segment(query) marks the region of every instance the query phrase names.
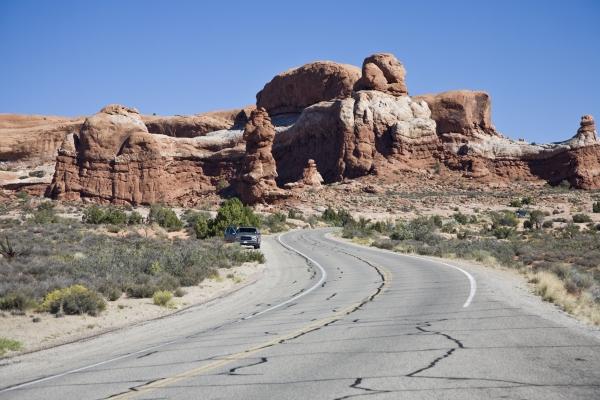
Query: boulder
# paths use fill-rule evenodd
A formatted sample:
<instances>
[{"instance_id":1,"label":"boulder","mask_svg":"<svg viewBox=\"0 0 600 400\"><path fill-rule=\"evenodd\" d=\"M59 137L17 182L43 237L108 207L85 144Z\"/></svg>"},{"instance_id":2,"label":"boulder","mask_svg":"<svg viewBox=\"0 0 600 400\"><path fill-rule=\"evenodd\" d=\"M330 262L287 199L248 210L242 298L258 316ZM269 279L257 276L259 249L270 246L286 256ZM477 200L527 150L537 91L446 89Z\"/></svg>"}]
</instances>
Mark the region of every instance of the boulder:
<instances>
[{"instance_id":1,"label":"boulder","mask_svg":"<svg viewBox=\"0 0 600 400\"><path fill-rule=\"evenodd\" d=\"M360 77L360 70L354 66L327 61L318 61L289 70L276 76L256 95L257 101L257 107L265 108L271 116L289 113L300 113L304 108L322 101L348 97L352 94L354 85Z\"/></svg>"},{"instance_id":2,"label":"boulder","mask_svg":"<svg viewBox=\"0 0 600 400\"><path fill-rule=\"evenodd\" d=\"M398 96L406 96L408 92L405 82L406 71L403 65L393 54L387 53L377 53L368 57L363 61L362 70L362 76L355 86L355 90L375 90Z\"/></svg>"}]
</instances>

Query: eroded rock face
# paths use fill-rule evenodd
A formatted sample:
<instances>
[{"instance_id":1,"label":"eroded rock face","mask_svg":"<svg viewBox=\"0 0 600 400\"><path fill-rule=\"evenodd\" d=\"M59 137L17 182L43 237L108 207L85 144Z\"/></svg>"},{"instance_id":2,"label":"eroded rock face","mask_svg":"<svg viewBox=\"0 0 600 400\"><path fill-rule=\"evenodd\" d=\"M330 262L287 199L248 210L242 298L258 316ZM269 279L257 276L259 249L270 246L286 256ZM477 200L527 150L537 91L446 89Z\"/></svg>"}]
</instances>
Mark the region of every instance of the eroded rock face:
<instances>
[{"instance_id":1,"label":"eroded rock face","mask_svg":"<svg viewBox=\"0 0 600 400\"><path fill-rule=\"evenodd\" d=\"M0 162L22 162L33 165L39 165L54 161L61 143L69 133L78 132L83 122L83 118L68 118L47 116L6 114L0 114Z\"/></svg>"},{"instance_id":2,"label":"eroded rock face","mask_svg":"<svg viewBox=\"0 0 600 400\"><path fill-rule=\"evenodd\" d=\"M211 132L230 129L243 129L254 106L250 106L242 109L223 111L210 112L197 115L161 117L153 116L142 116L143 120L147 128L150 133L159 134L175 137L186 137L190 138L199 136L203 136Z\"/></svg>"},{"instance_id":3,"label":"eroded rock face","mask_svg":"<svg viewBox=\"0 0 600 400\"><path fill-rule=\"evenodd\" d=\"M435 122L430 118L427 103L414 101L408 96L399 97L376 91L358 91L351 98L319 103L305 109L296 123L288 129L278 134L275 140L273 151L279 173L279 184L298 181L303 174L303 167L310 158L315 160L326 182L338 181L344 178L352 178L376 172L378 164L389 158L401 159L407 163L417 165L432 162L432 155L438 147L438 138L435 132Z\"/></svg>"},{"instance_id":4,"label":"eroded rock face","mask_svg":"<svg viewBox=\"0 0 600 400\"><path fill-rule=\"evenodd\" d=\"M409 94L405 82L406 71L403 65L393 54L387 53L377 53L368 57L363 61L362 70L362 76L355 86L356 90L374 90L390 94L396 96L403 96Z\"/></svg>"},{"instance_id":5,"label":"eroded rock face","mask_svg":"<svg viewBox=\"0 0 600 400\"><path fill-rule=\"evenodd\" d=\"M360 70L354 66L325 61L320 61L307 64L303 66L289 70L274 77L257 95L257 107L265 108L270 115L290 113L300 113L304 108L322 101L351 96L354 85L360 77Z\"/></svg>"},{"instance_id":6,"label":"eroded rock face","mask_svg":"<svg viewBox=\"0 0 600 400\"><path fill-rule=\"evenodd\" d=\"M233 179L244 155L242 135L229 134L192 138L176 138L160 135L154 135L148 132L139 115L134 109L115 105L105 108L85 121L79 133L70 135L65 139L57 157L55 174L48 193L51 197L66 200L79 200L84 199L96 202L123 204L151 204L159 202L169 204L193 204L194 199L206 193L214 193L219 181Z\"/></svg>"},{"instance_id":7,"label":"eroded rock face","mask_svg":"<svg viewBox=\"0 0 600 400\"><path fill-rule=\"evenodd\" d=\"M415 98L426 102L430 108L432 117L436 121L437 133L441 135L448 133L458 133L466 135L470 135L477 132L495 135L496 132L491 120L491 102L490 97L486 92L478 91L458 90L460 91L450 91L437 94L417 96Z\"/></svg>"},{"instance_id":8,"label":"eroded rock face","mask_svg":"<svg viewBox=\"0 0 600 400\"><path fill-rule=\"evenodd\" d=\"M275 135L275 129L272 124L268 112L263 108L258 108L251 113L250 118L245 127L243 138L246 144L246 150L241 169L241 173L238 182L238 190L242 202L249 204L253 204L261 202L269 202L281 197L284 195L283 191L277 187L275 180L277 176L276 164L272 154L272 146Z\"/></svg>"}]
</instances>

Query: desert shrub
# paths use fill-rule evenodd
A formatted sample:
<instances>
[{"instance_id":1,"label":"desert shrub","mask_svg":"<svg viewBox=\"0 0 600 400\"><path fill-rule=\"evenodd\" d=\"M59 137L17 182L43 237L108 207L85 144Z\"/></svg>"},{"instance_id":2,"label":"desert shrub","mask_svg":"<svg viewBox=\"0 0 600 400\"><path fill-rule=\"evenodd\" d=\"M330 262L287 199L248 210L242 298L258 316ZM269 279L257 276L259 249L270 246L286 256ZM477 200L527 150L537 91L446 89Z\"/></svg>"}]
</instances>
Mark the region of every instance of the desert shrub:
<instances>
[{"instance_id":1,"label":"desert shrub","mask_svg":"<svg viewBox=\"0 0 600 400\"><path fill-rule=\"evenodd\" d=\"M0 240L0 254L5 259L9 261L15 258L23 255L27 253L27 251L16 247L13 245L13 241L6 236L4 236L3 240Z\"/></svg>"},{"instance_id":2,"label":"desert shrub","mask_svg":"<svg viewBox=\"0 0 600 400\"><path fill-rule=\"evenodd\" d=\"M542 225L542 228L552 228L554 224L553 221L549 220L545 221L544 221Z\"/></svg>"},{"instance_id":3,"label":"desert shrub","mask_svg":"<svg viewBox=\"0 0 600 400\"><path fill-rule=\"evenodd\" d=\"M371 246L384 249L390 250L394 249L395 245L394 241L389 239L384 239L380 240L375 240L371 245Z\"/></svg>"},{"instance_id":4,"label":"desert shrub","mask_svg":"<svg viewBox=\"0 0 600 400\"><path fill-rule=\"evenodd\" d=\"M572 219L573 223L587 223L592 222L592 220L589 215L581 213L580 213L572 215Z\"/></svg>"},{"instance_id":5,"label":"desert shrub","mask_svg":"<svg viewBox=\"0 0 600 400\"><path fill-rule=\"evenodd\" d=\"M331 207L329 207L321 214L321 220L329 224L330 225L335 226L342 227L349 223L353 221L351 214L346 210L342 208L338 209L337 211Z\"/></svg>"},{"instance_id":6,"label":"desert shrub","mask_svg":"<svg viewBox=\"0 0 600 400\"><path fill-rule=\"evenodd\" d=\"M41 178L45 176L45 171L41 170L35 170L37 171L32 171L28 173L29 177Z\"/></svg>"},{"instance_id":7,"label":"desert shrub","mask_svg":"<svg viewBox=\"0 0 600 400\"><path fill-rule=\"evenodd\" d=\"M447 233L456 233L457 231L457 225L455 221L451 221L442 225L441 230L442 232Z\"/></svg>"},{"instance_id":8,"label":"desert shrub","mask_svg":"<svg viewBox=\"0 0 600 400\"><path fill-rule=\"evenodd\" d=\"M125 292L129 298L150 298L158 289L156 285L149 283L138 283L127 286Z\"/></svg>"},{"instance_id":9,"label":"desert shrub","mask_svg":"<svg viewBox=\"0 0 600 400\"><path fill-rule=\"evenodd\" d=\"M454 220L460 224L463 225L467 224L469 222L469 218L467 215L460 212L458 212L453 215Z\"/></svg>"},{"instance_id":10,"label":"desert shrub","mask_svg":"<svg viewBox=\"0 0 600 400\"><path fill-rule=\"evenodd\" d=\"M55 223L59 221L59 219L54 209L55 205L51 201L47 201L38 205L35 211L33 211L33 215L30 220L32 222L36 224L44 224Z\"/></svg>"},{"instance_id":11,"label":"desert shrub","mask_svg":"<svg viewBox=\"0 0 600 400\"><path fill-rule=\"evenodd\" d=\"M21 342L14 340L2 337L0 337L0 356L2 356L8 351L16 351L21 350L22 346Z\"/></svg>"},{"instance_id":12,"label":"desert shrub","mask_svg":"<svg viewBox=\"0 0 600 400\"><path fill-rule=\"evenodd\" d=\"M432 221L437 228L442 228L443 224L443 220L441 216L437 215L434 215L431 217Z\"/></svg>"},{"instance_id":13,"label":"desert shrub","mask_svg":"<svg viewBox=\"0 0 600 400\"><path fill-rule=\"evenodd\" d=\"M173 295L170 291L162 290L163 291L158 291L154 293L152 297L153 301L154 304L157 305L165 307L169 305L173 297Z\"/></svg>"},{"instance_id":14,"label":"desert shrub","mask_svg":"<svg viewBox=\"0 0 600 400\"><path fill-rule=\"evenodd\" d=\"M209 237L211 232L208 221L204 219L198 219L193 226L193 229L197 239L205 239Z\"/></svg>"},{"instance_id":15,"label":"desert shrub","mask_svg":"<svg viewBox=\"0 0 600 400\"><path fill-rule=\"evenodd\" d=\"M175 231L179 230L183 228L183 223L178 217L174 210L170 208L161 205L155 204L151 206L148 217L148 223L156 223L160 226L170 231Z\"/></svg>"},{"instance_id":16,"label":"desert shrub","mask_svg":"<svg viewBox=\"0 0 600 400\"><path fill-rule=\"evenodd\" d=\"M593 213L600 213L600 201L597 201L592 204L592 209Z\"/></svg>"},{"instance_id":17,"label":"desert shrub","mask_svg":"<svg viewBox=\"0 0 600 400\"><path fill-rule=\"evenodd\" d=\"M82 221L88 224L100 224L123 225L127 223L129 219L126 213L122 210L112 206L104 208L96 205L92 205L84 210Z\"/></svg>"},{"instance_id":18,"label":"desert shrub","mask_svg":"<svg viewBox=\"0 0 600 400\"><path fill-rule=\"evenodd\" d=\"M303 213L301 211L294 209L289 209L288 212L288 216L286 216L290 219L300 219L300 221L303 217Z\"/></svg>"},{"instance_id":19,"label":"desert shrub","mask_svg":"<svg viewBox=\"0 0 600 400\"><path fill-rule=\"evenodd\" d=\"M128 215L127 220L127 225L139 225L143 223L143 219L142 215L138 212L137 211L133 211Z\"/></svg>"},{"instance_id":20,"label":"desert shrub","mask_svg":"<svg viewBox=\"0 0 600 400\"><path fill-rule=\"evenodd\" d=\"M106 297L110 301L115 301L119 299L122 295L123 291L118 285L113 282L107 282L102 284L98 287L98 291Z\"/></svg>"},{"instance_id":21,"label":"desert shrub","mask_svg":"<svg viewBox=\"0 0 600 400\"><path fill-rule=\"evenodd\" d=\"M73 285L66 288L53 290L45 296L40 308L41 310L55 314L61 311L68 315L79 314L88 314L94 316L105 309L106 305L104 301L100 295L94 291L89 289L82 285Z\"/></svg>"},{"instance_id":22,"label":"desert shrub","mask_svg":"<svg viewBox=\"0 0 600 400\"><path fill-rule=\"evenodd\" d=\"M102 208L96 205L92 205L84 210L82 218L82 222L90 224L100 224L104 223L104 212Z\"/></svg>"},{"instance_id":23,"label":"desert shrub","mask_svg":"<svg viewBox=\"0 0 600 400\"><path fill-rule=\"evenodd\" d=\"M509 206L512 207L518 208L522 207L523 204L520 198L516 199L514 199L510 201Z\"/></svg>"},{"instance_id":24,"label":"desert shrub","mask_svg":"<svg viewBox=\"0 0 600 400\"><path fill-rule=\"evenodd\" d=\"M544 221L544 214L542 211L538 210L532 210L529 214L529 220L527 221L529 226L529 229L541 229Z\"/></svg>"},{"instance_id":25,"label":"desert shrub","mask_svg":"<svg viewBox=\"0 0 600 400\"><path fill-rule=\"evenodd\" d=\"M9 293L0 298L0 310L18 310L25 311L37 307L37 304L34 299L30 296L24 293Z\"/></svg>"},{"instance_id":26,"label":"desert shrub","mask_svg":"<svg viewBox=\"0 0 600 400\"><path fill-rule=\"evenodd\" d=\"M181 297L185 296L186 292L181 288L177 288L173 293L174 296L177 297Z\"/></svg>"},{"instance_id":27,"label":"desert shrub","mask_svg":"<svg viewBox=\"0 0 600 400\"><path fill-rule=\"evenodd\" d=\"M508 211L504 211L500 212L494 212L491 214L492 224L492 228L501 227L514 227L518 226L519 222L517 217L514 212Z\"/></svg>"},{"instance_id":28,"label":"desert shrub","mask_svg":"<svg viewBox=\"0 0 600 400\"><path fill-rule=\"evenodd\" d=\"M287 230L286 219L287 221L287 216L283 213L277 212L279 213L274 213L262 218L261 221L262 221L261 225L267 228L269 232L274 233L281 232Z\"/></svg>"},{"instance_id":29,"label":"desert shrub","mask_svg":"<svg viewBox=\"0 0 600 400\"><path fill-rule=\"evenodd\" d=\"M492 228L492 235L498 239L506 239L511 237L515 235L516 231L515 229L508 226L498 226L494 228Z\"/></svg>"},{"instance_id":30,"label":"desert shrub","mask_svg":"<svg viewBox=\"0 0 600 400\"><path fill-rule=\"evenodd\" d=\"M221 235L228 226L260 226L260 219L253 211L250 207L243 205L241 201L235 197L224 202L220 207L215 218L208 222L210 236Z\"/></svg>"}]
</instances>

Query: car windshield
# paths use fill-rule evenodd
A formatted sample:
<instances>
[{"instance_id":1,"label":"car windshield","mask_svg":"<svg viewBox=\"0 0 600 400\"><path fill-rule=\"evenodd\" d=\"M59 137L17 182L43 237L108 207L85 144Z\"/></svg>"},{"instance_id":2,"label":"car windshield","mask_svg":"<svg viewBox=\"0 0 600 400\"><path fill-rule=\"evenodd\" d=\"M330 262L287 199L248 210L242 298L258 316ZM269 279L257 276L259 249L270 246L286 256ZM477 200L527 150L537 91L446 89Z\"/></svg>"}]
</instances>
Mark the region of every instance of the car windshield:
<instances>
[{"instance_id":1,"label":"car windshield","mask_svg":"<svg viewBox=\"0 0 600 400\"><path fill-rule=\"evenodd\" d=\"M257 229L255 228L239 228L238 231L240 233L257 233Z\"/></svg>"}]
</instances>

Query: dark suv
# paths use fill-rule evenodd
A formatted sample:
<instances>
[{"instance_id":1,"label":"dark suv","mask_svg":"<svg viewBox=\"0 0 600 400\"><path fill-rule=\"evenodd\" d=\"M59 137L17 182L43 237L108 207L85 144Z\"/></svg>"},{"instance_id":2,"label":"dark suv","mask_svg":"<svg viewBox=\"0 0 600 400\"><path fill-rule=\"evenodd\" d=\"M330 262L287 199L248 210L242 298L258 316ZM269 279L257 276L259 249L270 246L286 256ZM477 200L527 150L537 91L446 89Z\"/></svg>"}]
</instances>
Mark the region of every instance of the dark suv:
<instances>
[{"instance_id":1,"label":"dark suv","mask_svg":"<svg viewBox=\"0 0 600 400\"><path fill-rule=\"evenodd\" d=\"M237 229L237 236L240 244L244 246L245 245L252 246L256 249L260 248L261 242L261 235L259 230L255 227L241 227Z\"/></svg>"},{"instance_id":2,"label":"dark suv","mask_svg":"<svg viewBox=\"0 0 600 400\"><path fill-rule=\"evenodd\" d=\"M237 232L235 227L233 226L228 226L225 230L224 234L224 238L226 242L235 242L237 239Z\"/></svg>"}]
</instances>

